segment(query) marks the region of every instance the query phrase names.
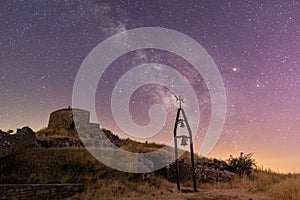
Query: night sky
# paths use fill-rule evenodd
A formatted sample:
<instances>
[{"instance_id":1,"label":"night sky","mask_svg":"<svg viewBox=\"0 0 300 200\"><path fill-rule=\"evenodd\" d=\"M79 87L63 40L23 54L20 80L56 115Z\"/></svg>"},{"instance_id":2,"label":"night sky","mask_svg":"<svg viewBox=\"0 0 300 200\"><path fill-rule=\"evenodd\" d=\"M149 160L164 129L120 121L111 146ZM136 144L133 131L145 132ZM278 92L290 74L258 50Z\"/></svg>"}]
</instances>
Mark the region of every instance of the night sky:
<instances>
[{"instance_id":1,"label":"night sky","mask_svg":"<svg viewBox=\"0 0 300 200\"><path fill-rule=\"evenodd\" d=\"M117 33L138 27L161 27L176 30L189 36L201 44L212 57L222 75L227 96L227 113L224 128L216 146L208 156L220 158L228 158L230 154L237 155L242 151L247 153L252 152L260 165L284 172L300 172L300 91L299 87L300 77L300 1L294 0L286 1L151 1L19 1L1 0L0 8L0 128L5 131L27 126L37 130L47 126L49 115L52 111L72 105L72 90L78 69L89 52L104 40ZM122 74L141 64L152 62L165 64L181 72L190 82L197 95L201 111L201 121L195 144L196 152L200 149L202 140L205 135L210 118L210 97L201 75L196 73L187 61L172 53L154 49L146 49L134 51L120 57L105 71L99 82L95 100L98 119L102 127L112 130L122 137L128 137L115 125L110 108L110 100L113 88ZM163 131L149 140L167 144L171 139L176 107L173 96L165 87L157 85L146 85L135 92L132 96L130 105L131 118L139 125L149 124L148 108L155 103L164 104L169 114L167 122Z\"/></svg>"}]
</instances>

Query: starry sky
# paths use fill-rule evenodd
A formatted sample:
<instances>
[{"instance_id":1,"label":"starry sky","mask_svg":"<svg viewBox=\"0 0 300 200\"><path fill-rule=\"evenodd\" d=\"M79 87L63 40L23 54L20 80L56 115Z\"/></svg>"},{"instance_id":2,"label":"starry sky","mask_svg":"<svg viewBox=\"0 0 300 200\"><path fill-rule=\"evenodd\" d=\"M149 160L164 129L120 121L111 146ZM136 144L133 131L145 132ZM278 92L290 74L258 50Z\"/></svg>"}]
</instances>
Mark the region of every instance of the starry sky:
<instances>
[{"instance_id":1,"label":"starry sky","mask_svg":"<svg viewBox=\"0 0 300 200\"><path fill-rule=\"evenodd\" d=\"M201 44L212 57L222 75L227 96L227 112L225 125L217 144L208 156L220 158L228 158L230 154L237 155L241 152L253 152L259 166L268 167L281 172L300 172L300 88L300 1L295 0L281 1L227 1L223 0L209 1L46 1L19 1L1 0L0 5L0 128L5 131L27 125L37 130L47 126L49 115L52 111L72 105L72 90L78 69L89 52L101 42L117 33L139 27L161 27L176 30L189 36ZM110 101L112 90L121 76L135 66L151 62L165 64L179 71L189 80L198 98L202 117L195 145L196 152L201 146L201 141L205 135L210 118L211 105L208 90L200 74L193 70L193 66L177 55L157 49L145 49L134 51L120 57L111 64L99 81L95 100L98 119L102 127L110 129L122 137L128 137L115 125L110 108ZM132 118L138 125L146 125L149 121L148 110L153 103L161 103L167 108L168 118L163 132L147 140L162 143L169 143L172 133L176 110L172 93L162 86L151 84L137 89L132 96L129 107Z\"/></svg>"}]
</instances>

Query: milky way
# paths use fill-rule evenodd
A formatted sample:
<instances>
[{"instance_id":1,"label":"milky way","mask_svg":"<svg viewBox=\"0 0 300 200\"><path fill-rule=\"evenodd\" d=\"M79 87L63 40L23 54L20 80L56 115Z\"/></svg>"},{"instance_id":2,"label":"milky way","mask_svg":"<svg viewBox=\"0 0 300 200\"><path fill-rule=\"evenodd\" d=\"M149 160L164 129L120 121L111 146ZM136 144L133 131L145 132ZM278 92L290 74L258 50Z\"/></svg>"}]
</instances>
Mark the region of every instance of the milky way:
<instances>
[{"instance_id":1,"label":"milky way","mask_svg":"<svg viewBox=\"0 0 300 200\"><path fill-rule=\"evenodd\" d=\"M14 129L27 125L37 130L47 125L49 113L72 104L72 90L77 71L84 59L95 46L112 35L129 29L141 27L164 27L184 33L194 39L206 49L215 62L223 78L227 95L227 114L224 129L216 146L209 156L226 158L231 154L237 154L241 151L254 153L260 164L283 171L299 172L300 136L299 120L300 116L300 1L286 1L152 1L12 1L0 1L0 126L2 130ZM122 56L111 65L99 82L96 97L96 107L99 121L103 127L111 129L122 136L128 137L115 126L110 109L110 100L113 87L124 73L138 65L150 62L162 63L180 71L190 82L196 92L201 109L201 124L195 149L201 148L201 140L204 136L210 119L210 97L202 77L194 71L188 62L176 55L158 50L147 49L132 52ZM168 142L172 134L173 112L174 104L171 93L162 86L148 85L137 90L131 98L130 110L134 121L142 126L149 122L148 109L154 103L164 103L168 107L169 117L164 131L155 138L149 138L161 142Z\"/></svg>"}]
</instances>

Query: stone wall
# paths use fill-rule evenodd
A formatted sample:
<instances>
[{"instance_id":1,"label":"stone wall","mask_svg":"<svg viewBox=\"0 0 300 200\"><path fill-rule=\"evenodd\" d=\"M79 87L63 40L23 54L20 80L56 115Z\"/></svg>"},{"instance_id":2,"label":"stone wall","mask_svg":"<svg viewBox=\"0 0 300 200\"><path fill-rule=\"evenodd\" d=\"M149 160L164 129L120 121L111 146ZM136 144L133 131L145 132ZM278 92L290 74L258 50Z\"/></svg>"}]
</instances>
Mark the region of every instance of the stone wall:
<instances>
[{"instance_id":1,"label":"stone wall","mask_svg":"<svg viewBox=\"0 0 300 200\"><path fill-rule=\"evenodd\" d=\"M44 199L63 199L70 196L74 195L77 192L79 192L83 191L83 184L0 184L0 200L17 199L27 200Z\"/></svg>"},{"instance_id":2,"label":"stone wall","mask_svg":"<svg viewBox=\"0 0 300 200\"><path fill-rule=\"evenodd\" d=\"M0 158L2 157L10 154L22 147L26 147L35 146L36 144L36 140L35 133L28 127L24 127L21 129L17 129L17 131L15 134L11 134L4 132L0 130Z\"/></svg>"}]
</instances>

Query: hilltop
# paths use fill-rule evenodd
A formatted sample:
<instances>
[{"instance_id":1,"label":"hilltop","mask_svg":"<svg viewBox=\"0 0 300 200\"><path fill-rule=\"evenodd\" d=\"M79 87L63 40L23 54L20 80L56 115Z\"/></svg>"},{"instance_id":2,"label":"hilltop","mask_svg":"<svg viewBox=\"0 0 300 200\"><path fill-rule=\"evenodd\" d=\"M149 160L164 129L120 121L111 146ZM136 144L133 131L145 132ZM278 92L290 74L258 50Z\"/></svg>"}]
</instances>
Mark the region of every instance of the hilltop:
<instances>
[{"instance_id":1,"label":"hilltop","mask_svg":"<svg viewBox=\"0 0 300 200\"><path fill-rule=\"evenodd\" d=\"M189 199L287 199L300 200L300 177L296 175L287 175L256 169L244 173L240 167L244 167L243 161L252 168L254 160L250 158L245 160L250 154L243 154L238 158L231 157L232 162L195 156L196 179L199 192L195 193L187 192L192 189L191 168L189 152L183 152L179 160L180 178L182 186L184 192L178 192L176 187L175 170L175 164L168 159L174 154L174 149L161 144L134 141L128 138L124 139L105 129L100 129L99 124L89 123L89 113L83 110L67 108L56 111L50 114L48 126L35 133L28 127L19 128L16 133L0 131L0 184L24 184L29 183L48 184L71 183L83 183L84 187L83 191L74 195L71 199ZM148 173L137 174L117 171L103 164L93 157L83 144L93 147L101 142L103 148L112 144L127 151L140 153L153 152L163 147L166 149L165 154L159 155L159 160L166 164L164 168ZM77 128L84 128L84 137L78 138ZM74 115L78 115L82 123L78 124L74 120ZM153 166L151 158L145 158L150 165L145 167ZM123 163L127 158L122 158L118 162ZM41 197L35 196L36 200Z\"/></svg>"},{"instance_id":2,"label":"hilltop","mask_svg":"<svg viewBox=\"0 0 300 200\"><path fill-rule=\"evenodd\" d=\"M270 171L263 171L257 170L249 177L245 176L240 178L236 174L232 179L226 180L205 181L197 178L199 193L184 193L176 191L176 186L172 177L168 177L166 168L149 174L134 174L117 171L106 166L97 160L82 146L48 147L48 149L37 144L21 148L13 153L5 156L0 159L0 183L84 183L84 191L75 195L72 199L93 199L97 198L104 199L113 199L117 198L132 199L139 199L141 195L148 199L201 199L202 196L208 199L245 199L251 196L255 199L272 199L272 196L283 197L280 199L299 199L300 177L296 175L289 175L277 174ZM132 151L141 152L152 151L159 148L163 145L153 143L149 144L137 142L129 139L122 139L106 129L102 130L110 137L110 139L123 148ZM216 166L223 165L226 169L226 162L214 159L202 158L196 157L197 162L211 164L217 171ZM189 177L182 177L182 183L184 188L191 188L192 184ZM188 164L188 154L184 154L181 158L182 167L185 171ZM42 131L35 135L38 142ZM53 134L51 138L55 137L60 138L60 136Z\"/></svg>"}]
</instances>

